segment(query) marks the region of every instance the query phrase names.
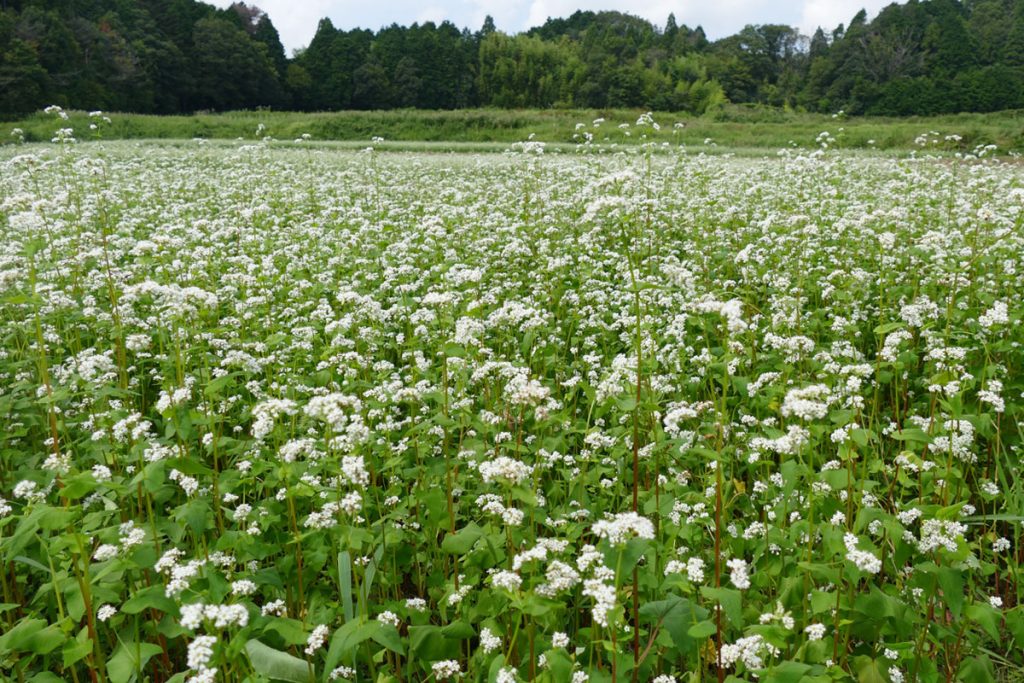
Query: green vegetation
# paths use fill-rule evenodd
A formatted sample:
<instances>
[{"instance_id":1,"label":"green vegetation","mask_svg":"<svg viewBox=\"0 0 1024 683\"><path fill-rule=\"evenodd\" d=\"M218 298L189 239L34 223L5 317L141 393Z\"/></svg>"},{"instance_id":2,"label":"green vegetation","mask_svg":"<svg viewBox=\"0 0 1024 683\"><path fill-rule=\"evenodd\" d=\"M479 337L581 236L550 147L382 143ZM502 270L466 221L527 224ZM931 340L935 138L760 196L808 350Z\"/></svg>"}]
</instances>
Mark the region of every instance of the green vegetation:
<instances>
[{"instance_id":1,"label":"green vegetation","mask_svg":"<svg viewBox=\"0 0 1024 683\"><path fill-rule=\"evenodd\" d=\"M1024 299L1024 176L1013 160L853 153L825 146L743 159L594 143L578 154L549 154L535 141L502 155L383 154L264 142L75 143L59 132L59 142L0 148L0 669L0 680L22 683L982 683L1019 679L1024 671ZM646 115L631 127L636 138L655 127Z\"/></svg>"},{"instance_id":2,"label":"green vegetation","mask_svg":"<svg viewBox=\"0 0 1024 683\"><path fill-rule=\"evenodd\" d=\"M364 112L307 113L256 111L172 116L109 114L109 125L83 112L71 112L65 125L73 129L80 140L105 139L258 139L268 135L288 142L308 133L316 141L358 141L368 143L375 136L390 142L505 143L473 148L499 150L531 136L550 143L571 144L583 141L575 126L582 122L597 142L637 143L641 134L619 128L620 123L633 126L643 112L636 110L516 110L478 109L454 111L403 110ZM712 116L660 113L655 116L664 124L659 131L644 130L647 139L697 147L709 140L719 147L773 149L797 145L801 147L815 146L817 135L828 130L838 147L891 150L918 149L917 137L930 131L963 137L958 143L944 142L939 146L948 151L969 151L978 145L996 144L1001 152L1024 151L1024 111L908 118L856 117L848 118L731 106ZM26 141L49 141L53 136L53 117L40 113L7 125L22 130ZM16 142L17 137L4 134L0 143ZM604 121L596 130L591 123L603 117ZM99 131L89 131L89 125L100 125Z\"/></svg>"},{"instance_id":3,"label":"green vegetation","mask_svg":"<svg viewBox=\"0 0 1024 683\"><path fill-rule=\"evenodd\" d=\"M923 115L1024 109L1024 0L925 0L891 5L870 21L862 10L846 26L826 27L809 37L784 24L748 25L734 35L711 42L700 27L679 26L671 14L662 26L622 12L578 11L516 35L500 32L489 17L479 30L461 29L449 22L342 31L323 18L309 46L288 59L272 21L259 8L239 2L224 10L193 0L2 0L0 7L0 114L26 113L53 104L76 109L171 113L268 107L307 111L478 108L634 108L659 111L715 112L728 103L760 104L803 111L881 115Z\"/></svg>"}]
</instances>

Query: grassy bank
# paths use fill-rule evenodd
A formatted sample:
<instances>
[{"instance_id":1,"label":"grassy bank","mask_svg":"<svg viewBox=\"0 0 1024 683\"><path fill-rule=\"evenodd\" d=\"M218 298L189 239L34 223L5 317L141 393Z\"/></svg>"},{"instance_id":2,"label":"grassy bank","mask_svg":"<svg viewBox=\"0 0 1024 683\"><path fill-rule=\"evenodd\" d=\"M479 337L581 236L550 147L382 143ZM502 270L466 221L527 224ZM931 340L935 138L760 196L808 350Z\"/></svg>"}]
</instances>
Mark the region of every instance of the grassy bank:
<instances>
[{"instance_id":1,"label":"grassy bank","mask_svg":"<svg viewBox=\"0 0 1024 683\"><path fill-rule=\"evenodd\" d=\"M579 122L595 135L595 142L615 141L634 142L640 138L633 125L642 112L633 110L511 110L475 109L455 111L351 111L320 113L249 111L183 116L111 114L100 135L108 139L188 139L197 137L219 139L255 139L260 124L266 127L261 134L288 141L308 133L314 140L368 141L376 135L392 141L414 142L513 143L534 134L538 140L571 144ZM1024 150L1024 111L903 118L836 118L824 115L732 107L702 118L680 113L654 113L661 130L647 133L661 141L703 146L709 139L719 146L747 148L778 148L792 145L811 146L819 134L827 130L835 139L834 146L901 150L915 148L918 136L929 131L962 136L958 143L942 141L937 146L969 150L978 145L996 144L1002 152ZM52 116L39 114L4 124L7 129L21 128L26 141L49 141L57 124ZM73 112L64 126L73 128L80 140L96 137L88 128L91 120L85 112ZM631 123L629 137L618 125ZM599 128L593 126L594 119L605 119ZM3 143L15 140L4 133Z\"/></svg>"}]
</instances>

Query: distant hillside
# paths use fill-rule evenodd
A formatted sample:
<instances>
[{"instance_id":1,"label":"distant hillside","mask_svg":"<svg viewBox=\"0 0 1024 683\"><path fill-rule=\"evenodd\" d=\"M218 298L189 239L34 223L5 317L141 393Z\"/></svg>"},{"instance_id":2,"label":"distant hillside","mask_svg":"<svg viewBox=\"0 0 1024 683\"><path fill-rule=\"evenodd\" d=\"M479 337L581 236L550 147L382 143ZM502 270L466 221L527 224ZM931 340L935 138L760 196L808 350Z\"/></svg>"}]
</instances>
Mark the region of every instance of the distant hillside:
<instances>
[{"instance_id":1,"label":"distant hillside","mask_svg":"<svg viewBox=\"0 0 1024 683\"><path fill-rule=\"evenodd\" d=\"M490 18L475 32L445 22L342 31L323 18L309 47L289 60L270 18L257 8L239 2L224 11L194 0L0 0L0 114L21 114L53 103L72 108L164 113L267 107L302 110L500 107L633 107L701 113L728 103L755 103L810 111L894 115L982 112L1024 107L1024 0L918 0L888 6L870 23L862 10L848 24L808 37L785 25L751 25L724 39L710 42L701 28L679 25L671 14L662 27L625 13L580 11L514 36L498 31Z\"/></svg>"},{"instance_id":2,"label":"distant hillside","mask_svg":"<svg viewBox=\"0 0 1024 683\"><path fill-rule=\"evenodd\" d=\"M212 108L269 106L288 107L292 103L284 82L287 60L277 32L266 14L240 4L224 11L194 0L0 0L0 112L26 112L52 103L78 108L160 113L174 113Z\"/></svg>"}]
</instances>

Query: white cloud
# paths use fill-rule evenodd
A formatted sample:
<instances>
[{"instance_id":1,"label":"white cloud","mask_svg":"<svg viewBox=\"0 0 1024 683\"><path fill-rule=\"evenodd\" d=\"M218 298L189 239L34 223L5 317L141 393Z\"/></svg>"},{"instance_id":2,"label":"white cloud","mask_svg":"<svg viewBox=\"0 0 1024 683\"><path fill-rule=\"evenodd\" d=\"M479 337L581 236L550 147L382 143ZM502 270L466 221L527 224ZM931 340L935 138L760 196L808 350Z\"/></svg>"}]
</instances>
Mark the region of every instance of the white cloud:
<instances>
[{"instance_id":1,"label":"white cloud","mask_svg":"<svg viewBox=\"0 0 1024 683\"><path fill-rule=\"evenodd\" d=\"M416 15L415 20L418 23L424 23L429 22L440 23L449 17L449 13L442 7L434 5L424 8Z\"/></svg>"},{"instance_id":2,"label":"white cloud","mask_svg":"<svg viewBox=\"0 0 1024 683\"><path fill-rule=\"evenodd\" d=\"M810 35L820 26L828 32L835 28L840 24L848 25L851 19L862 9L866 9L870 17L875 16L881 8L891 4L892 0L803 0L803 11L798 25L801 31Z\"/></svg>"},{"instance_id":3,"label":"white cloud","mask_svg":"<svg viewBox=\"0 0 1024 683\"><path fill-rule=\"evenodd\" d=\"M267 13L278 31L288 54L296 48L305 47L309 43L316 31L320 19L329 16L340 7L355 3L340 2L336 0L246 0L248 5L255 4ZM226 7L236 0L210 0L215 6Z\"/></svg>"},{"instance_id":4,"label":"white cloud","mask_svg":"<svg viewBox=\"0 0 1024 683\"><path fill-rule=\"evenodd\" d=\"M465 25L474 30L482 26L486 16L490 15L499 29L506 31L519 31L526 25L527 7L529 0L509 0L499 3L492 0L462 0L462 4L466 9L468 19L464 22L454 22L461 26Z\"/></svg>"},{"instance_id":5,"label":"white cloud","mask_svg":"<svg viewBox=\"0 0 1024 683\"><path fill-rule=\"evenodd\" d=\"M577 9L576 4L570 0L533 0L530 5L528 13L527 22L529 26L537 26L542 24L550 17L564 17L569 15ZM592 5L596 3L588 3Z\"/></svg>"}]
</instances>

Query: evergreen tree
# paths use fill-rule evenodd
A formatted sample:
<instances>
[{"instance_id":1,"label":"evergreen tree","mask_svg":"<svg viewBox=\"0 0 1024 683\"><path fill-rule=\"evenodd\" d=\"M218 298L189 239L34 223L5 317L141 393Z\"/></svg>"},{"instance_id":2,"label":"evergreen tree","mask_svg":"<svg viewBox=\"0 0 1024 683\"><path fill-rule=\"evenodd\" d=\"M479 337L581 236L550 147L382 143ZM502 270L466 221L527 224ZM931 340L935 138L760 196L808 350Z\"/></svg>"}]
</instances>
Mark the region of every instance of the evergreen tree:
<instances>
[{"instance_id":1,"label":"evergreen tree","mask_svg":"<svg viewBox=\"0 0 1024 683\"><path fill-rule=\"evenodd\" d=\"M195 107L221 110L250 108L265 104L275 104L280 101L282 94L273 65L264 45L249 39L245 32L226 19L206 18L197 21L193 33L196 80L194 97Z\"/></svg>"},{"instance_id":2,"label":"evergreen tree","mask_svg":"<svg viewBox=\"0 0 1024 683\"><path fill-rule=\"evenodd\" d=\"M288 61L278 32L267 14L262 14L257 21L252 36L257 41L264 45L279 77L283 77L287 70Z\"/></svg>"},{"instance_id":3,"label":"evergreen tree","mask_svg":"<svg viewBox=\"0 0 1024 683\"><path fill-rule=\"evenodd\" d=\"M482 39L496 32L496 27L492 16L489 14L486 16L482 26L478 34L478 39Z\"/></svg>"},{"instance_id":4,"label":"evergreen tree","mask_svg":"<svg viewBox=\"0 0 1024 683\"><path fill-rule=\"evenodd\" d=\"M48 93L48 77L47 72L40 62L34 49L27 43L19 39L12 39L0 55L0 111L9 113L22 114L45 107Z\"/></svg>"}]
</instances>

